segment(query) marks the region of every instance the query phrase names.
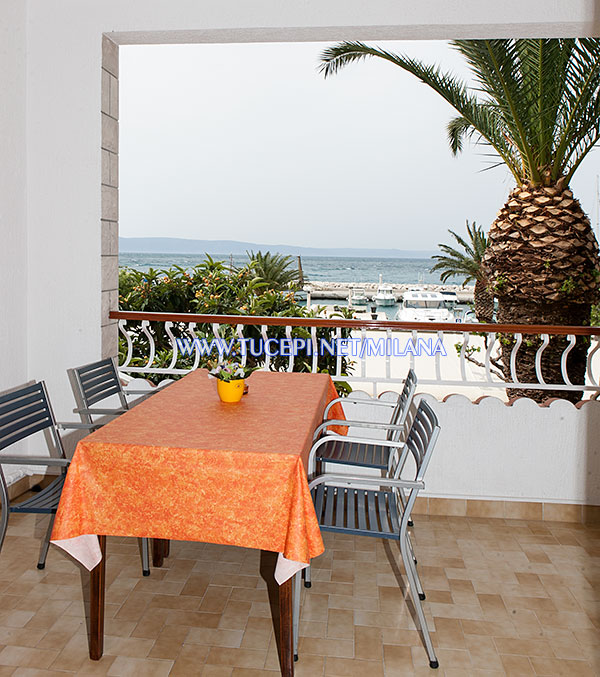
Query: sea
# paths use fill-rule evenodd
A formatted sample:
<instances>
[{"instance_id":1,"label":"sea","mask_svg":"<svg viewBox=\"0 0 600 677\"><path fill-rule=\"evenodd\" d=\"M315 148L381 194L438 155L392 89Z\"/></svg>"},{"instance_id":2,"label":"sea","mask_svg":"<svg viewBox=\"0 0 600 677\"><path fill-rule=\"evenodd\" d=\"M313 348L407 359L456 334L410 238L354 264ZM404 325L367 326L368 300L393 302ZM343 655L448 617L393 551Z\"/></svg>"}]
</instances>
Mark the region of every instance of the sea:
<instances>
[{"instance_id":1,"label":"sea","mask_svg":"<svg viewBox=\"0 0 600 677\"><path fill-rule=\"evenodd\" d=\"M430 272L433 263L430 258L390 258L354 257L302 256L302 266L305 280L309 282L368 283L378 283L380 274L384 283L397 284L441 284L439 274ZM205 261L205 254L122 253L118 254L120 266L146 271L150 268L161 270L176 265L185 268L191 268ZM215 260L220 260L229 265L240 267L249 262L246 255L210 255ZM379 317L395 318L400 305L397 303L392 306L376 307ZM347 306L347 299L331 299L320 297L313 300L313 304ZM456 313L460 314L468 310L468 304L460 304L456 309ZM445 284L462 284L462 279L450 279ZM299 300L300 305L304 305L305 300Z\"/></svg>"},{"instance_id":2,"label":"sea","mask_svg":"<svg viewBox=\"0 0 600 677\"><path fill-rule=\"evenodd\" d=\"M380 274L384 282L394 284L441 284L439 274L430 272L433 263L430 258L394 258L303 256L301 260L304 274L307 281L322 282L361 283L378 283ZM119 258L120 266L145 271L150 268L163 269L176 265L186 268L191 268L201 263L205 258L204 254L120 253ZM216 260L221 260L228 265L232 262L234 266L241 267L249 261L247 255L210 255ZM462 279L448 280L447 284L462 284Z\"/></svg>"}]
</instances>

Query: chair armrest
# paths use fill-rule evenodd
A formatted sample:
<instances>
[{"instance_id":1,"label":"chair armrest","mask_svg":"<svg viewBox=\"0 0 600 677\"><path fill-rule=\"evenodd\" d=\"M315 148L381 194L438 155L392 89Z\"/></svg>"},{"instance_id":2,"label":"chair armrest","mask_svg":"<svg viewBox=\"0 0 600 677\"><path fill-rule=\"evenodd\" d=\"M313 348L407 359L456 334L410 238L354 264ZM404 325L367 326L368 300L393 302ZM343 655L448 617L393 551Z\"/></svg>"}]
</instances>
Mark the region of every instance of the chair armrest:
<instances>
[{"instance_id":1,"label":"chair armrest","mask_svg":"<svg viewBox=\"0 0 600 677\"><path fill-rule=\"evenodd\" d=\"M343 444L350 443L362 443L371 445L382 446L394 449L399 449L405 447L405 443L388 440L382 440L370 438L351 437L340 435L335 437L336 442ZM313 444L310 451L307 465L310 477L312 475L314 466L314 458L319 447L332 440L332 437L327 435L322 437Z\"/></svg>"},{"instance_id":2,"label":"chair armrest","mask_svg":"<svg viewBox=\"0 0 600 677\"><path fill-rule=\"evenodd\" d=\"M69 459L46 457L13 456L6 456L0 455L0 465L4 464L25 465L45 465L50 466L54 465L58 466L67 467L70 463Z\"/></svg>"},{"instance_id":3,"label":"chair armrest","mask_svg":"<svg viewBox=\"0 0 600 677\"><path fill-rule=\"evenodd\" d=\"M337 419L329 419L321 423L315 430L313 437L313 441L317 439L322 430L326 430L329 426L336 425L350 427L360 427L389 430L402 431L406 428L404 424L395 424L380 422L359 421L348 419L343 420Z\"/></svg>"},{"instance_id":4,"label":"chair armrest","mask_svg":"<svg viewBox=\"0 0 600 677\"><path fill-rule=\"evenodd\" d=\"M56 427L62 430L73 429L85 429L94 430L103 426L100 424L89 423L75 422L57 422Z\"/></svg>"},{"instance_id":5,"label":"chair armrest","mask_svg":"<svg viewBox=\"0 0 600 677\"><path fill-rule=\"evenodd\" d=\"M84 408L80 409L78 408L73 410L73 413L81 414L102 415L106 415L119 416L127 410L121 408L113 409L102 409L92 408L86 409Z\"/></svg>"},{"instance_id":6,"label":"chair armrest","mask_svg":"<svg viewBox=\"0 0 600 677\"><path fill-rule=\"evenodd\" d=\"M357 404L364 404L377 406L396 407L398 402L386 402L378 400L351 400L345 397L339 397L327 403L329 404L325 408L323 416L323 420L327 419L328 414L330 410L334 405L338 403Z\"/></svg>"},{"instance_id":7,"label":"chair armrest","mask_svg":"<svg viewBox=\"0 0 600 677\"><path fill-rule=\"evenodd\" d=\"M323 474L315 478L309 482L309 490L311 490L316 486L325 482L334 484L338 483L347 484L358 483L379 486L386 486L410 489L424 489L425 485L423 481L417 480L404 480L400 478L378 477L369 476L351 475Z\"/></svg>"}]
</instances>

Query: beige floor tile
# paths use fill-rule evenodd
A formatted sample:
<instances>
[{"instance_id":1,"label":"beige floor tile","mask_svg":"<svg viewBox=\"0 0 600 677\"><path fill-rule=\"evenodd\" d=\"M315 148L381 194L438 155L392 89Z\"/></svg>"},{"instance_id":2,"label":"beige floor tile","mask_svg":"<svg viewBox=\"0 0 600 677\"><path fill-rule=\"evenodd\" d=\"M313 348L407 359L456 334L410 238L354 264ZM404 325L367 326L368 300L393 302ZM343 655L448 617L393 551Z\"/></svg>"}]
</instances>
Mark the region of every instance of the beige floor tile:
<instances>
[{"instance_id":1,"label":"beige floor tile","mask_svg":"<svg viewBox=\"0 0 600 677\"><path fill-rule=\"evenodd\" d=\"M0 652L0 665L7 666L39 668L43 669L48 668L55 659L59 653L57 650L30 648L32 647L6 646Z\"/></svg>"},{"instance_id":2,"label":"beige floor tile","mask_svg":"<svg viewBox=\"0 0 600 677\"><path fill-rule=\"evenodd\" d=\"M502 655L500 656L506 675L509 677L518 677L531 675L535 675L534 671L529 658L523 656L509 655Z\"/></svg>"},{"instance_id":3,"label":"beige floor tile","mask_svg":"<svg viewBox=\"0 0 600 677\"><path fill-rule=\"evenodd\" d=\"M598 674L590 665L587 661L565 660L550 658L534 657L530 659L536 675L547 677L592 677Z\"/></svg>"},{"instance_id":4,"label":"beige floor tile","mask_svg":"<svg viewBox=\"0 0 600 677\"><path fill-rule=\"evenodd\" d=\"M386 675L398 674L402 674L408 670L412 670L414 666L412 655L411 647L391 645L383 645L384 663Z\"/></svg>"},{"instance_id":5,"label":"beige floor tile","mask_svg":"<svg viewBox=\"0 0 600 677\"><path fill-rule=\"evenodd\" d=\"M330 609L328 610L327 633L327 638L344 639L354 640L354 612L349 609Z\"/></svg>"},{"instance_id":6,"label":"beige floor tile","mask_svg":"<svg viewBox=\"0 0 600 677\"><path fill-rule=\"evenodd\" d=\"M328 657L325 661L325 675L339 677L373 677L383 677L384 673L383 662L367 661L348 658L338 658Z\"/></svg>"},{"instance_id":7,"label":"beige floor tile","mask_svg":"<svg viewBox=\"0 0 600 677\"><path fill-rule=\"evenodd\" d=\"M159 675L246 676L280 674L266 585L258 573L259 552L194 543L173 543L170 558L146 580L141 576L138 547L128 539L110 539L107 579L105 654L101 661L89 661L80 572L57 551L52 551L45 572L34 569L42 529L33 530L36 521L17 515L0 557L0 675ZM600 529L580 524L491 518L429 515L417 519L413 537L427 599L423 605L440 663L439 676L558 675L600 674ZM314 562L312 589L302 589L300 659L295 666L296 677L328 675L431 675L428 659L414 622L412 603L405 600L406 589L396 544L342 535L325 534L326 552Z\"/></svg>"},{"instance_id":8,"label":"beige floor tile","mask_svg":"<svg viewBox=\"0 0 600 677\"><path fill-rule=\"evenodd\" d=\"M234 649L212 646L210 649L205 663L212 665L223 665L233 667L239 667L260 669L264 666L266 658L266 650Z\"/></svg>"},{"instance_id":9,"label":"beige floor tile","mask_svg":"<svg viewBox=\"0 0 600 677\"><path fill-rule=\"evenodd\" d=\"M143 659L119 656L115 659L107 673L108 677L138 677L143 674L146 677L166 677L173 673L171 669L173 665L173 661L166 661Z\"/></svg>"},{"instance_id":10,"label":"beige floor tile","mask_svg":"<svg viewBox=\"0 0 600 677\"><path fill-rule=\"evenodd\" d=\"M204 677L231 677L234 669L226 666L204 665L199 672L195 673Z\"/></svg>"},{"instance_id":11,"label":"beige floor tile","mask_svg":"<svg viewBox=\"0 0 600 677\"><path fill-rule=\"evenodd\" d=\"M299 654L315 654L323 656L340 657L350 658L354 656L354 642L351 640L345 640L318 638L300 637L299 644Z\"/></svg>"}]
</instances>

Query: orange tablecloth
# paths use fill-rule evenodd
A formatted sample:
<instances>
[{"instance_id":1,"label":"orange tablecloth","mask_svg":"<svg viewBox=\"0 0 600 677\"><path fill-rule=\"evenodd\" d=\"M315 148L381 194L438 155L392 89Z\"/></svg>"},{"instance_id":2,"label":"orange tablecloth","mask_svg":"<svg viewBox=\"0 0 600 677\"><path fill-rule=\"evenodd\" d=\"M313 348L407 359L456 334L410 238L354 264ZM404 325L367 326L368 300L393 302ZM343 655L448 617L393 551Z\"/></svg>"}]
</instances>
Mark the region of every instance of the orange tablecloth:
<instances>
[{"instance_id":1,"label":"orange tablecloth","mask_svg":"<svg viewBox=\"0 0 600 677\"><path fill-rule=\"evenodd\" d=\"M273 372L254 372L248 380L249 391L238 404L224 404L217 398L216 382L199 369L166 388L79 442L66 478L51 540L62 541L89 534L191 540L257 548L282 553L286 559L307 563L324 549L307 482L306 467L314 429L321 421L325 405L337 395L329 375ZM340 406L336 405L335 418L344 417Z\"/></svg>"}]
</instances>

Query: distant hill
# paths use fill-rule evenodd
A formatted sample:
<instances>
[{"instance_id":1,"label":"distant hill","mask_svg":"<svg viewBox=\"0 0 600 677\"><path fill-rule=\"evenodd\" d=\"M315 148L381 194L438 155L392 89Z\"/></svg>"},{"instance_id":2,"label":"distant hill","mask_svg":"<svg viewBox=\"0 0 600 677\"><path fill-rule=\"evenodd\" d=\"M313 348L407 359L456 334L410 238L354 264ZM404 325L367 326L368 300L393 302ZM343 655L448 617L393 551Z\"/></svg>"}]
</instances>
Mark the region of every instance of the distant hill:
<instances>
[{"instance_id":1,"label":"distant hill","mask_svg":"<svg viewBox=\"0 0 600 677\"><path fill-rule=\"evenodd\" d=\"M222 255L237 254L244 254L248 251L266 251L275 252L285 255L357 257L388 258L428 258L437 251L432 250L418 250L351 248L323 248L282 245L271 245L229 240L201 240L163 237L133 238L119 237L119 251L126 253L139 253L216 254Z\"/></svg>"}]
</instances>

